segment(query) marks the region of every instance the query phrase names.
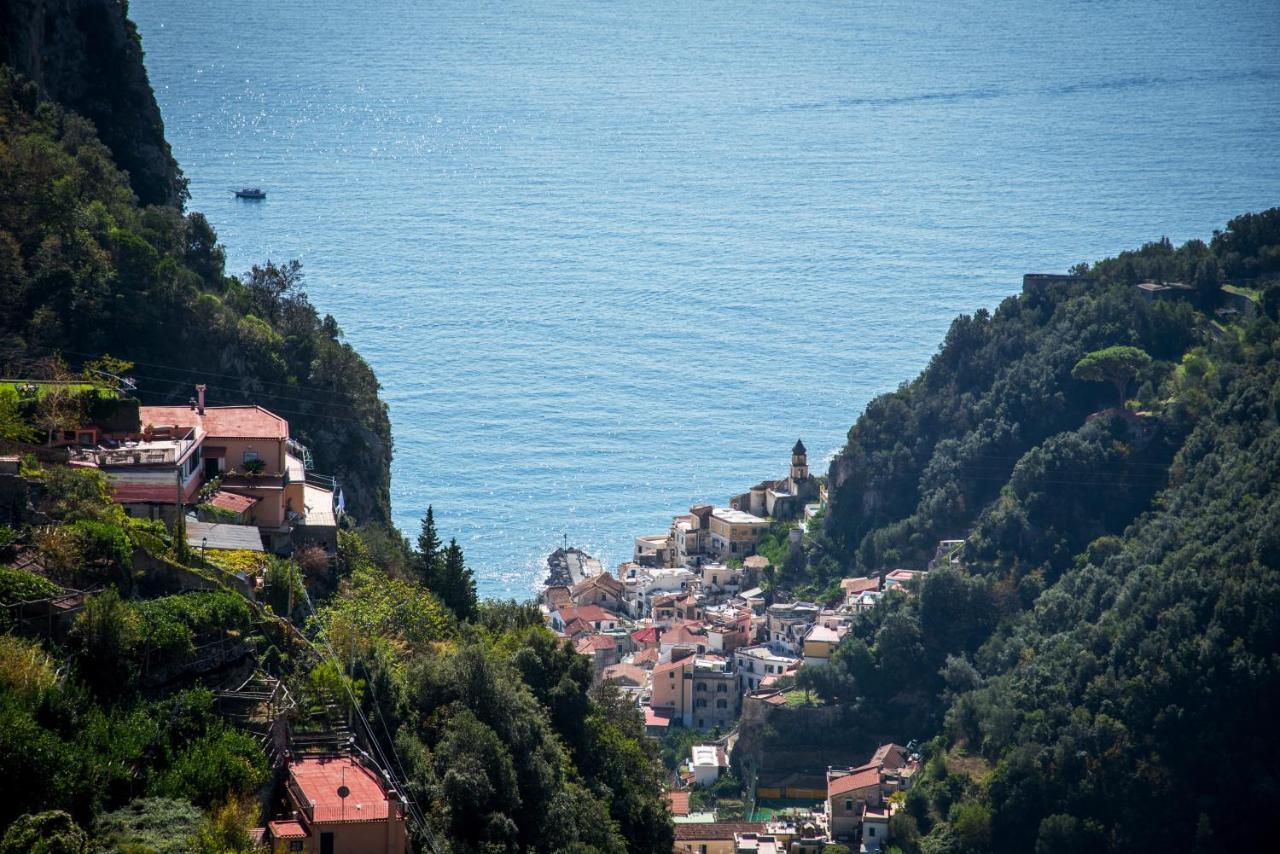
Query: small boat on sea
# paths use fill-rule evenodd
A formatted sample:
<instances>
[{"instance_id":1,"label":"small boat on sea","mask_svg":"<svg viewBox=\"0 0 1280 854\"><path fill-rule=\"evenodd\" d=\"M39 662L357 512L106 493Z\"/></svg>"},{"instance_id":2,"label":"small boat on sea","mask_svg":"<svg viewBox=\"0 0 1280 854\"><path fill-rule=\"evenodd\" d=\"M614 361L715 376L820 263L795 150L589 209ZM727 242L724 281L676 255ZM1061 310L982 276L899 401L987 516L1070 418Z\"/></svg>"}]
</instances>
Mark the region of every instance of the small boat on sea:
<instances>
[{"instance_id":1,"label":"small boat on sea","mask_svg":"<svg viewBox=\"0 0 1280 854\"><path fill-rule=\"evenodd\" d=\"M235 197L245 199L266 199L266 192L258 187L246 187L239 189L233 190Z\"/></svg>"}]
</instances>

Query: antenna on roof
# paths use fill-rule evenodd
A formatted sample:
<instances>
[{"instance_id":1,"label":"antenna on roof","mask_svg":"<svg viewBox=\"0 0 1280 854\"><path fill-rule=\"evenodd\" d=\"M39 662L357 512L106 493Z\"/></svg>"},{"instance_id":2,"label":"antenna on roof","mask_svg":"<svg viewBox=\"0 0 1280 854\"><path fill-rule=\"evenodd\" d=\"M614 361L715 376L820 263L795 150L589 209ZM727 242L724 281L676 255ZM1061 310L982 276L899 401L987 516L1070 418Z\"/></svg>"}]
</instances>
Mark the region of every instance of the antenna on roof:
<instances>
[{"instance_id":1,"label":"antenna on roof","mask_svg":"<svg viewBox=\"0 0 1280 854\"><path fill-rule=\"evenodd\" d=\"M341 768L342 782L336 790L336 795L340 798L341 806L341 815L343 820L345 820L345 800L350 794L350 790L345 784L345 766Z\"/></svg>"}]
</instances>

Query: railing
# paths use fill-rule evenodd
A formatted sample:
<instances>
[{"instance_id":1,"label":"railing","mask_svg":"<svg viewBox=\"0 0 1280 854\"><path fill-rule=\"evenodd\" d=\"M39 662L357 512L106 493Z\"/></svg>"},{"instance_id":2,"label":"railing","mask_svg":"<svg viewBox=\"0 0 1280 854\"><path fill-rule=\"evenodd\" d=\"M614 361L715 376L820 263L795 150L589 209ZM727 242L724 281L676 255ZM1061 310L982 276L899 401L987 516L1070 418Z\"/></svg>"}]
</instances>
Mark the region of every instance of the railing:
<instances>
[{"instance_id":1,"label":"railing","mask_svg":"<svg viewBox=\"0 0 1280 854\"><path fill-rule=\"evenodd\" d=\"M294 439L291 438L286 441L287 450L302 461L306 470L310 470L314 464L312 455L309 449Z\"/></svg>"},{"instance_id":2,"label":"railing","mask_svg":"<svg viewBox=\"0 0 1280 854\"><path fill-rule=\"evenodd\" d=\"M305 482L317 486L327 489L331 491L336 491L337 487L336 478L332 477L334 476L319 474L309 470L305 474Z\"/></svg>"}]
</instances>

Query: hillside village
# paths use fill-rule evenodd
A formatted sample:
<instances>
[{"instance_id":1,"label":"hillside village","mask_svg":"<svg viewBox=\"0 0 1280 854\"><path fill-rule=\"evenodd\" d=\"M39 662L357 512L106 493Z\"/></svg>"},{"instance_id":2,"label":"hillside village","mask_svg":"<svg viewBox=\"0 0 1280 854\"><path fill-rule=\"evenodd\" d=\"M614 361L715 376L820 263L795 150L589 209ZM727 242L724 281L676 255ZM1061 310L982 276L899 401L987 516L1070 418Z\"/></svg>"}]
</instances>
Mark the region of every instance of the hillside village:
<instances>
[{"instance_id":1,"label":"hillside village","mask_svg":"<svg viewBox=\"0 0 1280 854\"><path fill-rule=\"evenodd\" d=\"M591 661L597 681L620 688L643 714L647 733L657 740L678 741L681 729L695 739L673 775L668 795L676 827L676 850L706 854L718 852L818 852L831 845L846 845L852 850L877 851L886 843L894 793L910 787L920 759L910 748L888 742L851 765L847 753L783 774L759 774L751 781L737 781L730 769L744 729L761 729L773 711L811 702L794 684L800 669L826 666L857 615L876 606L884 596L913 595L926 569L898 568L879 576L842 579L837 602L799 601L773 582L775 563L802 547L807 525L820 520L825 508L825 485L809 472L807 448L797 440L786 477L763 481L721 506L699 504L674 517L667 533L636 536L633 557L609 574L596 559L574 548L559 549L550 556L548 583L538 597L548 626ZM730 818L702 806L713 789L724 793L723 779L747 803L745 811L734 797ZM940 542L938 560L953 560L960 541ZM773 546L773 560L759 552L768 539Z\"/></svg>"}]
</instances>

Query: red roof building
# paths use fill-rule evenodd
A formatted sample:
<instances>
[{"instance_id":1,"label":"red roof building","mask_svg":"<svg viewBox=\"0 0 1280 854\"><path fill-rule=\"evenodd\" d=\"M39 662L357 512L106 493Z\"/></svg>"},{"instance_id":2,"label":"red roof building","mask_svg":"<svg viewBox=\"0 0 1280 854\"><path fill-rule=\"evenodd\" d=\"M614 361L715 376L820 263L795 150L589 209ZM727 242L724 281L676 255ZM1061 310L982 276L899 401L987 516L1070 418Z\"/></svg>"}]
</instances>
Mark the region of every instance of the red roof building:
<instances>
[{"instance_id":1,"label":"red roof building","mask_svg":"<svg viewBox=\"0 0 1280 854\"><path fill-rule=\"evenodd\" d=\"M158 426L200 427L211 440L228 438L239 439L257 438L264 439L287 439L289 434L287 420L259 406L253 405L234 406L213 406L205 408L202 412L188 406L142 406L139 413L142 423Z\"/></svg>"},{"instance_id":2,"label":"red roof building","mask_svg":"<svg viewBox=\"0 0 1280 854\"><path fill-rule=\"evenodd\" d=\"M295 821L272 822L269 828L273 834L277 824L284 833L295 834L301 829L303 836L279 836L280 839L303 839L303 852L346 851L376 852L380 854L406 854L407 839L403 804L395 793L385 788L380 775L351 756L299 756L291 761L288 768L287 796L295 816Z\"/></svg>"}]
</instances>

